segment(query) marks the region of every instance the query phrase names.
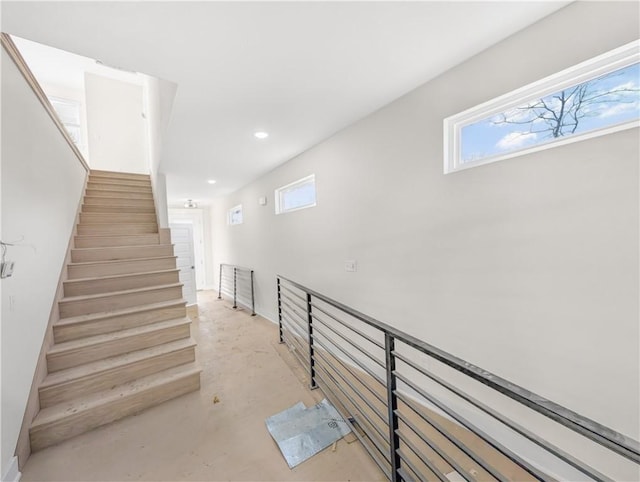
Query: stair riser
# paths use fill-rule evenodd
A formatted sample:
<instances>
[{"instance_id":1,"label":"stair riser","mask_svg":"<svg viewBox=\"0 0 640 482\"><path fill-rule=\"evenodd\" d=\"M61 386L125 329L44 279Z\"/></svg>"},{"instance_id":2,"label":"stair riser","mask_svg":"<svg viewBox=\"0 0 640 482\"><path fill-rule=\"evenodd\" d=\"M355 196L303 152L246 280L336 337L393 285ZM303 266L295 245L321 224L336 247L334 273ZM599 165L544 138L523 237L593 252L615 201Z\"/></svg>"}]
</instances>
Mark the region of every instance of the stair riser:
<instances>
[{"instance_id":1,"label":"stair riser","mask_svg":"<svg viewBox=\"0 0 640 482\"><path fill-rule=\"evenodd\" d=\"M92 313L105 312L140 305L180 299L182 298L182 287L174 287L162 288L141 292L128 293L85 300L61 301L59 303L60 318L66 318Z\"/></svg>"},{"instance_id":2,"label":"stair riser","mask_svg":"<svg viewBox=\"0 0 640 482\"><path fill-rule=\"evenodd\" d=\"M95 197L85 196L84 201L84 205L87 206L91 205L107 207L124 206L131 206L150 207L154 206L154 202L152 198L135 199L131 199L116 197Z\"/></svg>"},{"instance_id":3,"label":"stair riser","mask_svg":"<svg viewBox=\"0 0 640 482\"><path fill-rule=\"evenodd\" d=\"M178 270L172 272L158 273L142 273L123 277L102 279L95 279L83 281L70 281L64 282L64 296L69 297L107 293L117 291L171 284L179 282Z\"/></svg>"},{"instance_id":4,"label":"stair riser","mask_svg":"<svg viewBox=\"0 0 640 482\"><path fill-rule=\"evenodd\" d=\"M131 199L153 199L152 192L134 192L103 190L87 189L85 192L85 198L89 197L96 198L98 197L106 199L112 198Z\"/></svg>"},{"instance_id":5,"label":"stair riser","mask_svg":"<svg viewBox=\"0 0 640 482\"><path fill-rule=\"evenodd\" d=\"M133 234L141 234L158 233L158 228L156 224L122 224L86 225L80 224L77 228L78 235L110 235Z\"/></svg>"},{"instance_id":6,"label":"stair riser","mask_svg":"<svg viewBox=\"0 0 640 482\"><path fill-rule=\"evenodd\" d=\"M155 207L152 202L147 205L142 206L130 205L113 205L83 204L81 211L83 213L121 213L144 214L153 214L155 220Z\"/></svg>"},{"instance_id":7,"label":"stair riser","mask_svg":"<svg viewBox=\"0 0 640 482\"><path fill-rule=\"evenodd\" d=\"M157 219L156 218L155 213L132 213L109 212L105 213L80 213L80 225L117 223L131 224L156 223Z\"/></svg>"},{"instance_id":8,"label":"stair riser","mask_svg":"<svg viewBox=\"0 0 640 482\"><path fill-rule=\"evenodd\" d=\"M113 316L82 322L75 323L71 325L54 325L53 330L55 343L60 343L86 337L104 334L137 327L156 322L164 321L184 317L186 314L186 309L184 305L179 305L123 315Z\"/></svg>"},{"instance_id":9,"label":"stair riser","mask_svg":"<svg viewBox=\"0 0 640 482\"><path fill-rule=\"evenodd\" d=\"M89 174L91 177L105 179L119 179L142 180L150 180L149 174L143 174L123 172L119 172L98 170L91 170Z\"/></svg>"},{"instance_id":10,"label":"stair riser","mask_svg":"<svg viewBox=\"0 0 640 482\"><path fill-rule=\"evenodd\" d=\"M35 428L30 431L31 449L36 451L55 444L87 431L133 414L138 413L147 408L188 393L199 390L200 386L200 373L195 373L159 386L152 387L134 394L111 401L90 411L73 413L63 420Z\"/></svg>"},{"instance_id":11,"label":"stair riser","mask_svg":"<svg viewBox=\"0 0 640 482\"><path fill-rule=\"evenodd\" d=\"M171 368L195 361L195 348L191 346L167 353L137 361L126 365L95 373L77 380L70 381L62 384L41 388L39 392L41 408L72 400L76 398L108 389L113 386L121 384Z\"/></svg>"},{"instance_id":12,"label":"stair riser","mask_svg":"<svg viewBox=\"0 0 640 482\"><path fill-rule=\"evenodd\" d=\"M159 234L145 234L141 235L131 235L109 236L75 236L74 243L75 248L90 248L103 247L126 246L134 246L159 244Z\"/></svg>"},{"instance_id":13,"label":"stair riser","mask_svg":"<svg viewBox=\"0 0 640 482\"><path fill-rule=\"evenodd\" d=\"M166 270L176 268L176 257L167 257L158 259L140 260L112 261L105 263L99 263L83 265L68 265L67 271L69 280L84 278L125 274L144 273L144 272Z\"/></svg>"},{"instance_id":14,"label":"stair riser","mask_svg":"<svg viewBox=\"0 0 640 482\"><path fill-rule=\"evenodd\" d=\"M185 324L171 327L149 333L144 333L132 336L125 339L118 339L90 346L53 354L47 354L47 367L49 373L118 355L155 346L189 337L190 333L189 322Z\"/></svg>"},{"instance_id":15,"label":"stair riser","mask_svg":"<svg viewBox=\"0 0 640 482\"><path fill-rule=\"evenodd\" d=\"M151 181L148 179L137 180L135 179L120 179L95 176L90 175L88 181L89 183L94 184L110 185L131 186L136 187L151 188Z\"/></svg>"},{"instance_id":16,"label":"stair riser","mask_svg":"<svg viewBox=\"0 0 640 482\"><path fill-rule=\"evenodd\" d=\"M72 262L76 263L98 261L122 260L154 257L173 256L173 245L155 245L153 246L134 246L121 248L115 247L110 247L91 249L72 249L71 254Z\"/></svg>"},{"instance_id":17,"label":"stair riser","mask_svg":"<svg viewBox=\"0 0 640 482\"><path fill-rule=\"evenodd\" d=\"M144 186L132 186L117 184L87 182L87 190L100 191L115 191L119 192L142 193L151 193L152 191L150 185Z\"/></svg>"}]
</instances>

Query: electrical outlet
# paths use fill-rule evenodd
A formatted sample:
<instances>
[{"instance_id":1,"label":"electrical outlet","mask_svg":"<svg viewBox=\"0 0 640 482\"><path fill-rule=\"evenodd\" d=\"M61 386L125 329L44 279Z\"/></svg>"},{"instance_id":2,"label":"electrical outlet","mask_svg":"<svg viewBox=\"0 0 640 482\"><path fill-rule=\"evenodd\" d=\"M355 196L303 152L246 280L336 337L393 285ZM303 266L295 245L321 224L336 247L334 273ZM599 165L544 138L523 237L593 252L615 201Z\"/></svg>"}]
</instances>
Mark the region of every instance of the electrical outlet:
<instances>
[{"instance_id":1,"label":"electrical outlet","mask_svg":"<svg viewBox=\"0 0 640 482\"><path fill-rule=\"evenodd\" d=\"M5 261L1 263L0 276L1 280L12 276L14 266L14 262L12 261Z\"/></svg>"},{"instance_id":2,"label":"electrical outlet","mask_svg":"<svg viewBox=\"0 0 640 482\"><path fill-rule=\"evenodd\" d=\"M349 260L345 261L345 271L350 272L356 272L357 270L357 265L356 260Z\"/></svg>"}]
</instances>

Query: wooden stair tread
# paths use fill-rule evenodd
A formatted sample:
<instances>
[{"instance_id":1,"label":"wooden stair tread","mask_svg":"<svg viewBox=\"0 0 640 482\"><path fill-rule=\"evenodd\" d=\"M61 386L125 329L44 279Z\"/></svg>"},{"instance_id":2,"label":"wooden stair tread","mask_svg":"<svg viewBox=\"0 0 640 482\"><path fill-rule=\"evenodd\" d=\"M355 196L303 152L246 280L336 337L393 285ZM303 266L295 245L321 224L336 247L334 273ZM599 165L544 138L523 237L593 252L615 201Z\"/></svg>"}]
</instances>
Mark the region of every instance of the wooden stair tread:
<instances>
[{"instance_id":1,"label":"wooden stair tread","mask_svg":"<svg viewBox=\"0 0 640 482\"><path fill-rule=\"evenodd\" d=\"M103 247L79 248L72 248L76 251L81 251L85 252L88 251L109 250L127 250L131 248L148 248L162 246L162 247L173 246L173 244L166 243L162 244L140 245L113 246ZM113 237L117 237L120 235L110 235ZM94 235L97 237L103 237L100 235Z\"/></svg>"},{"instance_id":2,"label":"wooden stair tread","mask_svg":"<svg viewBox=\"0 0 640 482\"><path fill-rule=\"evenodd\" d=\"M125 178L141 178L150 179L150 174L135 173L116 171L111 171L96 169L92 169L89 171L89 175L97 176L102 177L109 177L116 178L120 177Z\"/></svg>"},{"instance_id":3,"label":"wooden stair tread","mask_svg":"<svg viewBox=\"0 0 640 482\"><path fill-rule=\"evenodd\" d=\"M186 348L195 347L196 343L192 337L178 340L112 357L87 363L79 366L65 369L48 374L40 386L41 389L72 381L84 377L130 364L143 359L155 357L159 355Z\"/></svg>"},{"instance_id":4,"label":"wooden stair tread","mask_svg":"<svg viewBox=\"0 0 640 482\"><path fill-rule=\"evenodd\" d=\"M167 308L178 305L186 305L186 300L181 299L167 301L140 305L104 312L99 312L60 319L55 325L56 326L69 325L98 320L102 318L109 318L115 316L122 316L136 313L144 311L151 311L157 309Z\"/></svg>"},{"instance_id":5,"label":"wooden stair tread","mask_svg":"<svg viewBox=\"0 0 640 482\"><path fill-rule=\"evenodd\" d=\"M79 266L98 265L122 263L129 263L132 261L147 261L167 259L172 258L176 259L178 257L174 255L175 256L165 256L155 257L139 258L111 260L90 261L84 262L69 262L66 266ZM79 249L103 249L101 248L76 248ZM103 278L104 277L99 277L95 279ZM72 280L76 281L77 279Z\"/></svg>"},{"instance_id":6,"label":"wooden stair tread","mask_svg":"<svg viewBox=\"0 0 640 482\"><path fill-rule=\"evenodd\" d=\"M94 294L69 297L65 297L60 300L61 303L105 298L117 296L125 294L138 293L160 289L165 288L182 286L182 283L170 283L172 284L156 285L147 287L125 290Z\"/></svg>"},{"instance_id":7,"label":"wooden stair tread","mask_svg":"<svg viewBox=\"0 0 640 482\"><path fill-rule=\"evenodd\" d=\"M135 277L143 275L161 274L162 273L177 272L181 271L177 268L171 269L149 271L112 275L99 276L95 277L80 278L70 279L63 282L66 284L83 283L81 282L91 281L113 279L118 279Z\"/></svg>"},{"instance_id":8,"label":"wooden stair tread","mask_svg":"<svg viewBox=\"0 0 640 482\"><path fill-rule=\"evenodd\" d=\"M170 369L111 388L66 402L42 409L35 418L31 426L31 432L37 431L57 422L61 421L70 416L75 416L124 397L156 386L160 386L168 382L191 375L199 374L201 370L195 363L191 363Z\"/></svg>"},{"instance_id":9,"label":"wooden stair tread","mask_svg":"<svg viewBox=\"0 0 640 482\"><path fill-rule=\"evenodd\" d=\"M125 338L136 335L158 331L168 328L192 323L190 319L185 317L176 319L158 322L105 334L86 337L79 339L55 344L47 351L47 356L88 347L111 341Z\"/></svg>"}]
</instances>

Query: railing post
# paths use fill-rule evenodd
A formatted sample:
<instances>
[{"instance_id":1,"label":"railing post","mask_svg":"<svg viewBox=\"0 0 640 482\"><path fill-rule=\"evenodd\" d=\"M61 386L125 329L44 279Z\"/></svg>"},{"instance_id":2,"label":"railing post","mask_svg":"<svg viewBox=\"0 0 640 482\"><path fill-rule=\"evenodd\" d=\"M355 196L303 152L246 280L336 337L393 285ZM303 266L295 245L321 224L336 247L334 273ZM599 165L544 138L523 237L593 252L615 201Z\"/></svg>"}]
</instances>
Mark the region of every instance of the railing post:
<instances>
[{"instance_id":1,"label":"railing post","mask_svg":"<svg viewBox=\"0 0 640 482\"><path fill-rule=\"evenodd\" d=\"M395 394L396 386L395 365L395 358L392 352L394 351L394 339L390 333L385 332L385 356L386 364L388 415L390 453L391 467L391 481L396 482L399 480L398 473L401 461L398 451L400 441L397 433L398 427L398 418L396 414L397 406L397 398Z\"/></svg>"},{"instance_id":2,"label":"railing post","mask_svg":"<svg viewBox=\"0 0 640 482\"><path fill-rule=\"evenodd\" d=\"M311 300L311 296L308 292L306 296L308 327L308 339L309 351L310 389L314 389L318 388L315 378L315 358L314 354L313 331L313 321Z\"/></svg>"},{"instance_id":3,"label":"railing post","mask_svg":"<svg viewBox=\"0 0 640 482\"><path fill-rule=\"evenodd\" d=\"M255 309L254 288L254 271L252 270L250 271L251 289L251 301L252 315L250 316L255 316L256 314Z\"/></svg>"},{"instance_id":4,"label":"railing post","mask_svg":"<svg viewBox=\"0 0 640 482\"><path fill-rule=\"evenodd\" d=\"M279 339L279 343L284 343L283 333L282 316L281 292L281 281L279 277L277 279L277 294L278 316Z\"/></svg>"},{"instance_id":5,"label":"railing post","mask_svg":"<svg viewBox=\"0 0 640 482\"><path fill-rule=\"evenodd\" d=\"M222 280L223 268L223 264L220 264L219 277L219 290L218 299L222 299L221 294Z\"/></svg>"},{"instance_id":6,"label":"railing post","mask_svg":"<svg viewBox=\"0 0 640 482\"><path fill-rule=\"evenodd\" d=\"M234 266L233 272L234 276L233 283L233 308L237 310L237 270Z\"/></svg>"}]
</instances>

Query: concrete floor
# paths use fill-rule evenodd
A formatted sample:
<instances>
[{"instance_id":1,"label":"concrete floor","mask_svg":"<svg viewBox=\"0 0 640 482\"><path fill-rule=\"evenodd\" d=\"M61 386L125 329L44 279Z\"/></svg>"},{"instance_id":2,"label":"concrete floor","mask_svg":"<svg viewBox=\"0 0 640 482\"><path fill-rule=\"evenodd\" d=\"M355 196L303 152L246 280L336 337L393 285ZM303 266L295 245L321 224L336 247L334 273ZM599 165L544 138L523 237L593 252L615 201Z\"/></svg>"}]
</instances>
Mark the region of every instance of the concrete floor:
<instances>
[{"instance_id":1,"label":"concrete floor","mask_svg":"<svg viewBox=\"0 0 640 482\"><path fill-rule=\"evenodd\" d=\"M289 469L277 446L266 429L264 419L300 401L309 407L323 398L320 390L310 391L305 384L304 374L285 346L278 344L277 326L259 316L251 317L244 311L234 311L228 302L216 300L217 292L198 292L199 307L189 311L193 321L191 332L198 343L197 360L203 370L200 391L179 398L33 454L23 469L22 481L184 481L188 480L217 481L381 481L386 479L353 435L339 441L334 452L329 448L293 469Z\"/></svg>"}]
</instances>

